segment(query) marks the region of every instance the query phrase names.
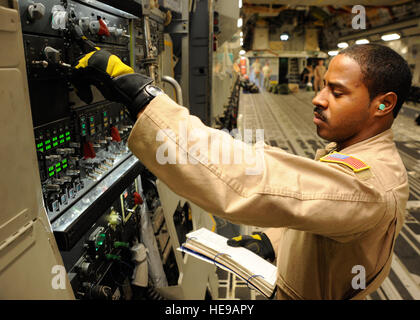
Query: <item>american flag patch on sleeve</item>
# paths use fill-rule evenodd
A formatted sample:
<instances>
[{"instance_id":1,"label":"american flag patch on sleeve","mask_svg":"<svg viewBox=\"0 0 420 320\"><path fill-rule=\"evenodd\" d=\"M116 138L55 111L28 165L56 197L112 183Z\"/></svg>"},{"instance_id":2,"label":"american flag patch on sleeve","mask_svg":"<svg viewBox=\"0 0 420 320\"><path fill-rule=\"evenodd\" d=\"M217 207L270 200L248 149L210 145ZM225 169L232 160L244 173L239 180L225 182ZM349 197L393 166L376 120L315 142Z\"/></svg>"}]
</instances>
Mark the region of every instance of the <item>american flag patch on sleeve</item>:
<instances>
[{"instance_id":1,"label":"american flag patch on sleeve","mask_svg":"<svg viewBox=\"0 0 420 320\"><path fill-rule=\"evenodd\" d=\"M327 155L321 158L320 157L320 161L326 162L337 163L345 165L350 168L355 172L359 172L370 168L370 166L369 166L359 159L355 158L351 156L347 155L338 152L334 152L332 153Z\"/></svg>"}]
</instances>

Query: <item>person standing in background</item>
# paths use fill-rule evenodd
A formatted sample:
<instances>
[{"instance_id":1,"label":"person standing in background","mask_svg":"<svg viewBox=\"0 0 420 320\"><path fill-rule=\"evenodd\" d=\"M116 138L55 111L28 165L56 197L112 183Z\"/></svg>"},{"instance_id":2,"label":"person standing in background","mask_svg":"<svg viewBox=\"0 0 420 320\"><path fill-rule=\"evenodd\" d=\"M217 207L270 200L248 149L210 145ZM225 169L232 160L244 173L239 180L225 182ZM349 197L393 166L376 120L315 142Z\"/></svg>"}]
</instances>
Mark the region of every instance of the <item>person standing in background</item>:
<instances>
[{"instance_id":1,"label":"person standing in background","mask_svg":"<svg viewBox=\"0 0 420 320\"><path fill-rule=\"evenodd\" d=\"M270 83L270 79L271 71L268 60L266 62L263 68L262 67L263 77L263 85L265 90L268 90Z\"/></svg>"},{"instance_id":2,"label":"person standing in background","mask_svg":"<svg viewBox=\"0 0 420 320\"><path fill-rule=\"evenodd\" d=\"M319 60L317 65L314 71L314 83L315 95L317 95L318 91L322 90L324 88L324 84L323 82L325 73L327 72L325 65L324 67L324 62L323 60Z\"/></svg>"},{"instance_id":3,"label":"person standing in background","mask_svg":"<svg viewBox=\"0 0 420 320\"><path fill-rule=\"evenodd\" d=\"M261 62L260 64L258 57L254 62L251 67L253 71L254 75L254 80L258 87L259 86L260 88L261 84Z\"/></svg>"},{"instance_id":4,"label":"person standing in background","mask_svg":"<svg viewBox=\"0 0 420 320\"><path fill-rule=\"evenodd\" d=\"M247 57L243 56L241 56L239 60L240 74L241 76L245 76L248 75L249 69L249 59Z\"/></svg>"},{"instance_id":5,"label":"person standing in background","mask_svg":"<svg viewBox=\"0 0 420 320\"><path fill-rule=\"evenodd\" d=\"M249 67L249 59L244 55L240 55L239 57L233 65L233 68L236 73L238 73L241 78L247 76L250 68Z\"/></svg>"},{"instance_id":6,"label":"person standing in background","mask_svg":"<svg viewBox=\"0 0 420 320\"><path fill-rule=\"evenodd\" d=\"M308 64L304 69L304 70L302 73L302 79L303 83L306 87L310 87L312 91L313 85L314 75L313 70L313 66L310 64Z\"/></svg>"}]
</instances>

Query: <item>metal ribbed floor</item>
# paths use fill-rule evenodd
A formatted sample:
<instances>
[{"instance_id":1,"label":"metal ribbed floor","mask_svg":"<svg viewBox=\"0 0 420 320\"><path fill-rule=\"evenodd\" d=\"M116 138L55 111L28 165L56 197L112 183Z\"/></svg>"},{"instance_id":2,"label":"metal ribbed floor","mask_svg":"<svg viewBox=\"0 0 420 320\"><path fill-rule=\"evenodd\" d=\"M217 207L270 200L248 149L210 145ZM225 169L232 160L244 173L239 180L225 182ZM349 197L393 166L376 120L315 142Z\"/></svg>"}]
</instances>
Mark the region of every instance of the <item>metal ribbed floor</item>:
<instances>
[{"instance_id":1,"label":"metal ribbed floor","mask_svg":"<svg viewBox=\"0 0 420 320\"><path fill-rule=\"evenodd\" d=\"M407 208L406 222L397 240L391 273L379 289L368 297L368 299L379 300L406 300L420 300L420 141L420 127L415 124L414 119L416 114L420 113L420 106L405 105L393 125L394 138L408 172L410 187L410 196ZM316 149L324 146L327 142L317 136L315 126L312 121L313 117L313 106L311 102L314 95L314 92L302 92L286 95L277 95L266 92L256 94L245 94L241 93L239 107L239 124L248 129L264 129L264 135L267 144L279 147L291 153L314 159ZM246 285L231 275L219 271L220 284L219 293L219 299L259 299L264 298L248 289ZM258 229L250 227L248 232Z\"/></svg>"}]
</instances>

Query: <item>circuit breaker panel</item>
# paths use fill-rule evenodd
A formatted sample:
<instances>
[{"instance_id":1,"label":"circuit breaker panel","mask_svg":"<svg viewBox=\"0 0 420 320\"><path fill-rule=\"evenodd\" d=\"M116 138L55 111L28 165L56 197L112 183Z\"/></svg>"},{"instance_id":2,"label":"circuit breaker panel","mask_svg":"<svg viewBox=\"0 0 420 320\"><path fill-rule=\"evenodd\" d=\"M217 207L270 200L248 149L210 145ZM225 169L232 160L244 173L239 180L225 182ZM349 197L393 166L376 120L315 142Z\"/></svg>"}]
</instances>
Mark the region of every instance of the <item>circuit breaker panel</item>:
<instances>
[{"instance_id":1,"label":"circuit breaker panel","mask_svg":"<svg viewBox=\"0 0 420 320\"><path fill-rule=\"evenodd\" d=\"M34 3L30 1L19 1L31 104L35 134L35 140L45 204L50 220L54 221L69 207L81 199L90 188L131 155L124 145L132 125L122 105L108 102L97 93L93 104L85 105L78 99L70 82L71 66L86 52L76 43L70 30L73 25L77 25L86 37L99 47L119 56L125 63L129 64L129 20L127 15L115 9L104 6L100 8L72 1L45 1L41 3Z\"/></svg>"},{"instance_id":2,"label":"circuit breaker panel","mask_svg":"<svg viewBox=\"0 0 420 320\"><path fill-rule=\"evenodd\" d=\"M138 279L149 279L140 275L144 267L139 258L146 253L144 245L147 221L161 212L159 197L154 183L156 179L128 149L126 143L133 125L124 105L106 100L92 85L92 103L88 104L79 99L72 81L73 67L81 56L93 50L106 50L115 55L132 68L159 81L158 55L163 51L163 20L149 20L143 17L141 11L134 15L99 1L50 0L37 2L25 0L18 2L21 22L36 152L44 205L76 299L134 299L161 298L154 289L159 278L159 286L167 286L178 281L179 273L171 248L165 244L161 247L166 228L153 230L151 225L147 251L149 256L155 255L149 280L144 283ZM169 274L169 284L165 274Z\"/></svg>"},{"instance_id":3,"label":"circuit breaker panel","mask_svg":"<svg viewBox=\"0 0 420 320\"><path fill-rule=\"evenodd\" d=\"M115 55L137 72L151 77L159 87L163 82L162 63L172 66L172 61L163 61L162 57L167 41L164 34L168 8L150 5L154 1L128 2L84 0L49 0L43 1L23 0L18 2L26 67L36 156L44 207L56 241L75 299L148 299L204 297L207 286L208 273L212 266L202 267L198 261L187 262L176 249L194 227L191 210L188 205L173 207L163 204L158 191L158 179L127 149L127 140L134 125L124 105L106 100L96 88L91 85L92 95L91 104L79 98L72 76L74 67L83 55L95 50L106 50ZM202 282L191 291L188 287L197 272L184 273L191 266L201 270ZM171 201L177 201L176 194L168 189L165 196L172 195Z\"/></svg>"}]
</instances>

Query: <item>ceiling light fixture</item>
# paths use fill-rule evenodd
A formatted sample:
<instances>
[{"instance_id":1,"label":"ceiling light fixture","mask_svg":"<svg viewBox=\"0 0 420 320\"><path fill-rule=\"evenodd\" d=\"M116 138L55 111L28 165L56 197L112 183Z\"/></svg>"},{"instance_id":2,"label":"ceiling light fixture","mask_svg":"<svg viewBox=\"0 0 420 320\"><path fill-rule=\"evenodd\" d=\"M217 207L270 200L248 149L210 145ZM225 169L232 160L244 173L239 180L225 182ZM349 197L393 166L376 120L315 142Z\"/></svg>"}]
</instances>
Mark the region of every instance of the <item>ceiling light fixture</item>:
<instances>
[{"instance_id":1,"label":"ceiling light fixture","mask_svg":"<svg viewBox=\"0 0 420 320\"><path fill-rule=\"evenodd\" d=\"M280 40L283 41L288 41L289 39L289 34L287 32L283 32L280 36Z\"/></svg>"},{"instance_id":2,"label":"ceiling light fixture","mask_svg":"<svg viewBox=\"0 0 420 320\"><path fill-rule=\"evenodd\" d=\"M242 7L242 0L239 0L239 4L237 5L239 5L239 9L243 8Z\"/></svg>"},{"instance_id":3,"label":"ceiling light fixture","mask_svg":"<svg viewBox=\"0 0 420 320\"><path fill-rule=\"evenodd\" d=\"M339 43L338 43L337 47L343 49L348 47L349 46L347 42L341 42Z\"/></svg>"},{"instance_id":4,"label":"ceiling light fixture","mask_svg":"<svg viewBox=\"0 0 420 320\"><path fill-rule=\"evenodd\" d=\"M381 36L381 39L384 41L390 41L400 39L401 37L400 35L396 33L391 33L393 34L388 34Z\"/></svg>"},{"instance_id":5,"label":"ceiling light fixture","mask_svg":"<svg viewBox=\"0 0 420 320\"><path fill-rule=\"evenodd\" d=\"M365 44L367 44L371 42L367 39L359 39L358 41L357 39L355 43L358 45Z\"/></svg>"},{"instance_id":6,"label":"ceiling light fixture","mask_svg":"<svg viewBox=\"0 0 420 320\"><path fill-rule=\"evenodd\" d=\"M237 21L237 27L240 28L241 28L243 23L243 19L241 18L240 17Z\"/></svg>"},{"instance_id":7,"label":"ceiling light fixture","mask_svg":"<svg viewBox=\"0 0 420 320\"><path fill-rule=\"evenodd\" d=\"M330 51L329 50L328 55L332 56L336 56L339 52L336 50L331 50L333 51Z\"/></svg>"}]
</instances>

